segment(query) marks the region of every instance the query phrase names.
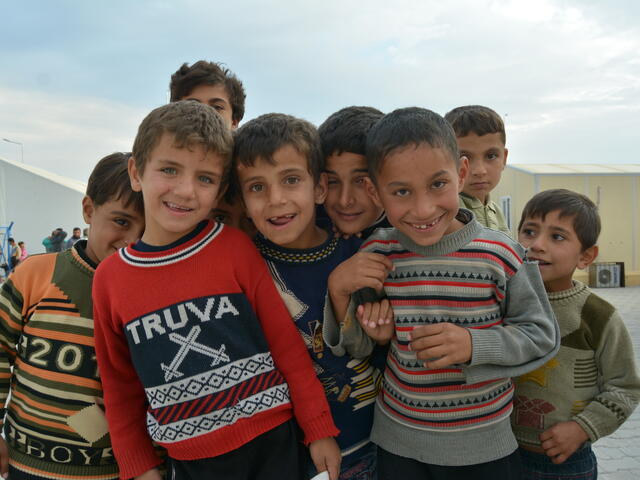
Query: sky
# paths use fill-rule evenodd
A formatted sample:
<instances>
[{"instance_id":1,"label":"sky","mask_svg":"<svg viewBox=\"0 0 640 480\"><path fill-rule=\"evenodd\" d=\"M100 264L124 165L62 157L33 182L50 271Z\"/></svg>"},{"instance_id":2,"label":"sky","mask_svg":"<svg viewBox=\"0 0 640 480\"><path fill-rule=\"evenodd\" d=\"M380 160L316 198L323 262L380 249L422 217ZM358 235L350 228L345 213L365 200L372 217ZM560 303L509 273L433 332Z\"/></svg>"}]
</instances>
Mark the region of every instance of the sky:
<instances>
[{"instance_id":1,"label":"sky","mask_svg":"<svg viewBox=\"0 0 640 480\"><path fill-rule=\"evenodd\" d=\"M182 64L203 59L225 63L243 82L247 93L245 121L267 112L281 112L304 118L318 125L332 113L347 105L370 105L387 112L406 106L421 106L443 114L460 105L479 104L489 106L503 116L506 124L510 163L585 163L608 164L640 163L637 152L640 122L640 3L635 0L581 1L542 0L530 1L457 0L369 1L325 0L321 2L255 1L212 2L200 0L8 1L1 2L0 43L0 158L21 161L21 147L1 139L22 143L24 162L85 182L94 164L109 152L130 150L139 123L150 110L167 102L170 75Z\"/></svg>"}]
</instances>

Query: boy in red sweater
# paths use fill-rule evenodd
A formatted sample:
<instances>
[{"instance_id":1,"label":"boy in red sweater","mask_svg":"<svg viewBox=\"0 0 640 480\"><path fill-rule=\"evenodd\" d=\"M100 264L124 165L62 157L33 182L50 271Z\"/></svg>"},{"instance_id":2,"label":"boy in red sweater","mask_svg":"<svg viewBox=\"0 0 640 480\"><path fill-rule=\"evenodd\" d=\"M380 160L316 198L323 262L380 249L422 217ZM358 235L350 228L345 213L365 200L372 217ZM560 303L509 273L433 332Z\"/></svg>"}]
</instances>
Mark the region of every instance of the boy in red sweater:
<instances>
[{"instance_id":1,"label":"boy in red sweater","mask_svg":"<svg viewBox=\"0 0 640 480\"><path fill-rule=\"evenodd\" d=\"M232 147L231 131L211 107L191 101L179 101L153 110L140 125L129 166L132 188L143 193L146 227L141 239L101 263L94 280L94 307L97 357L103 381L107 416L115 455L124 478L160 479L152 440L167 449L172 479L290 479L305 478L294 415L318 469L337 473L341 455L333 437L338 433L302 340L276 290L262 258L246 235L228 226L205 220L225 188Z\"/></svg>"}]
</instances>

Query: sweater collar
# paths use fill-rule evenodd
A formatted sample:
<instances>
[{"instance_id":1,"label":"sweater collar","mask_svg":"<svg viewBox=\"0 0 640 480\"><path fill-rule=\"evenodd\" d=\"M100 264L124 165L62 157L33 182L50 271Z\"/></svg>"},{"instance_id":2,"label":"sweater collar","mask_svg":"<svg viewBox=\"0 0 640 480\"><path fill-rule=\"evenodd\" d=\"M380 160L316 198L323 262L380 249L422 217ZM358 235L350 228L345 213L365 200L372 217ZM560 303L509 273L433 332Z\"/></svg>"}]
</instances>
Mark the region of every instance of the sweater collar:
<instances>
[{"instance_id":1,"label":"sweater collar","mask_svg":"<svg viewBox=\"0 0 640 480\"><path fill-rule=\"evenodd\" d=\"M319 246L308 249L291 249L280 246L270 241L260 234L257 235L254 241L262 256L267 260L295 264L308 264L322 261L333 253L338 245L339 239L333 236L330 231L327 239Z\"/></svg>"},{"instance_id":2,"label":"sweater collar","mask_svg":"<svg viewBox=\"0 0 640 480\"><path fill-rule=\"evenodd\" d=\"M130 265L141 267L155 267L169 265L186 259L198 253L217 237L224 228L224 224L211 221L207 221L203 226L198 226L195 230L178 241L163 248L155 248L150 251L140 251L135 249L133 244L119 250L118 254L123 261Z\"/></svg>"},{"instance_id":3,"label":"sweater collar","mask_svg":"<svg viewBox=\"0 0 640 480\"><path fill-rule=\"evenodd\" d=\"M588 287L583 283L577 280L573 280L573 286L569 289L557 292L549 292L547 293L549 301L556 304L572 302L578 297L589 294Z\"/></svg>"},{"instance_id":4,"label":"sweater collar","mask_svg":"<svg viewBox=\"0 0 640 480\"><path fill-rule=\"evenodd\" d=\"M436 243L428 246L422 246L417 244L407 236L396 229L394 229L397 239L404 247L413 252L425 256L443 256L454 252L465 246L477 237L483 227L476 221L472 212L464 208L460 208L455 218L464 224L461 229L449 234L445 235Z\"/></svg>"}]
</instances>

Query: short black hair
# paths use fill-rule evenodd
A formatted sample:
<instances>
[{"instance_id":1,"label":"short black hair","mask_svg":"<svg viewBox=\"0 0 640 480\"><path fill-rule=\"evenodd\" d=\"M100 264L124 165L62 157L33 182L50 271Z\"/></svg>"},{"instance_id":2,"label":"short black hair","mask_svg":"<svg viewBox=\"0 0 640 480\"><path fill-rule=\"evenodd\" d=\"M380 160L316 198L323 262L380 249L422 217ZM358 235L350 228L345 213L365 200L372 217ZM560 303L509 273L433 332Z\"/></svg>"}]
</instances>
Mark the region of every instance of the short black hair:
<instances>
[{"instance_id":1,"label":"short black hair","mask_svg":"<svg viewBox=\"0 0 640 480\"><path fill-rule=\"evenodd\" d=\"M533 196L524 207L518 228L519 232L526 219L539 217L543 220L549 212L558 211L560 217L573 217L573 227L582 246L582 251L596 245L601 229L601 222L597 207L592 200L582 194L565 189L551 189L539 193Z\"/></svg>"},{"instance_id":2,"label":"short black hair","mask_svg":"<svg viewBox=\"0 0 640 480\"><path fill-rule=\"evenodd\" d=\"M375 181L386 157L398 149L411 145L418 146L425 143L434 148L440 148L450 155L458 169L460 162L459 153L454 131L442 116L430 110L418 107L411 107L398 109L384 116L372 127L367 136L367 146L366 151L370 177Z\"/></svg>"},{"instance_id":3,"label":"short black hair","mask_svg":"<svg viewBox=\"0 0 640 480\"><path fill-rule=\"evenodd\" d=\"M143 214L144 210L142 194L132 190L130 180L128 173L128 162L131 156L131 152L117 152L106 156L99 161L94 168L89 178L86 191L86 195L90 198L96 207L104 204L110 201L122 199L125 206L128 207L132 205L137 212Z\"/></svg>"},{"instance_id":4,"label":"short black hair","mask_svg":"<svg viewBox=\"0 0 640 480\"><path fill-rule=\"evenodd\" d=\"M224 64L200 60L190 66L186 62L171 76L170 89L170 102L178 101L186 97L199 85L224 85L227 91L231 105L232 111L232 120L237 123L241 121L245 112L245 104L246 94L242 83Z\"/></svg>"},{"instance_id":5,"label":"short black hair","mask_svg":"<svg viewBox=\"0 0 640 480\"><path fill-rule=\"evenodd\" d=\"M382 112L372 107L364 106L350 106L342 109L332 114L322 123L318 129L321 143L322 152L325 159L334 154L340 154L344 152L348 152L364 156L366 153L366 138L369 131L374 124L384 116Z\"/></svg>"},{"instance_id":6,"label":"short black hair","mask_svg":"<svg viewBox=\"0 0 640 480\"><path fill-rule=\"evenodd\" d=\"M316 128L308 121L285 114L275 113L268 113L260 116L247 122L235 132L233 157L234 167L239 165L248 166L253 166L258 158L274 164L273 156L275 152L286 145L290 145L306 158L308 170L317 184L324 165L324 160L321 152L319 135Z\"/></svg>"},{"instance_id":7,"label":"short black hair","mask_svg":"<svg viewBox=\"0 0 640 480\"><path fill-rule=\"evenodd\" d=\"M504 123L500 115L490 108L479 105L469 105L455 108L446 114L444 118L451 124L457 137L463 137L473 133L479 136L495 133L499 134L503 144L506 144L506 135Z\"/></svg>"}]
</instances>

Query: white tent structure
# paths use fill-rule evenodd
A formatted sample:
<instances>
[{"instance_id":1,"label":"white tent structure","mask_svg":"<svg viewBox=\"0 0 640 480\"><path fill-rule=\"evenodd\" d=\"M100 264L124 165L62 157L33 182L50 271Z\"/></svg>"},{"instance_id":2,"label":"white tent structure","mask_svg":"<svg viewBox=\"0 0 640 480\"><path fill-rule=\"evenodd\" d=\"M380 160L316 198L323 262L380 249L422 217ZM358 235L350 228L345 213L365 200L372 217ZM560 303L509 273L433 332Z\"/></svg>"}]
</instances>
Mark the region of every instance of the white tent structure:
<instances>
[{"instance_id":1,"label":"white tent structure","mask_svg":"<svg viewBox=\"0 0 640 480\"><path fill-rule=\"evenodd\" d=\"M45 170L22 163L0 158L0 226L7 226L14 221L11 233L15 241L24 241L29 254L45 252L42 240L58 227L63 228L70 237L73 227L86 228L83 220L81 203L86 187L85 183L51 173Z\"/></svg>"}]
</instances>

